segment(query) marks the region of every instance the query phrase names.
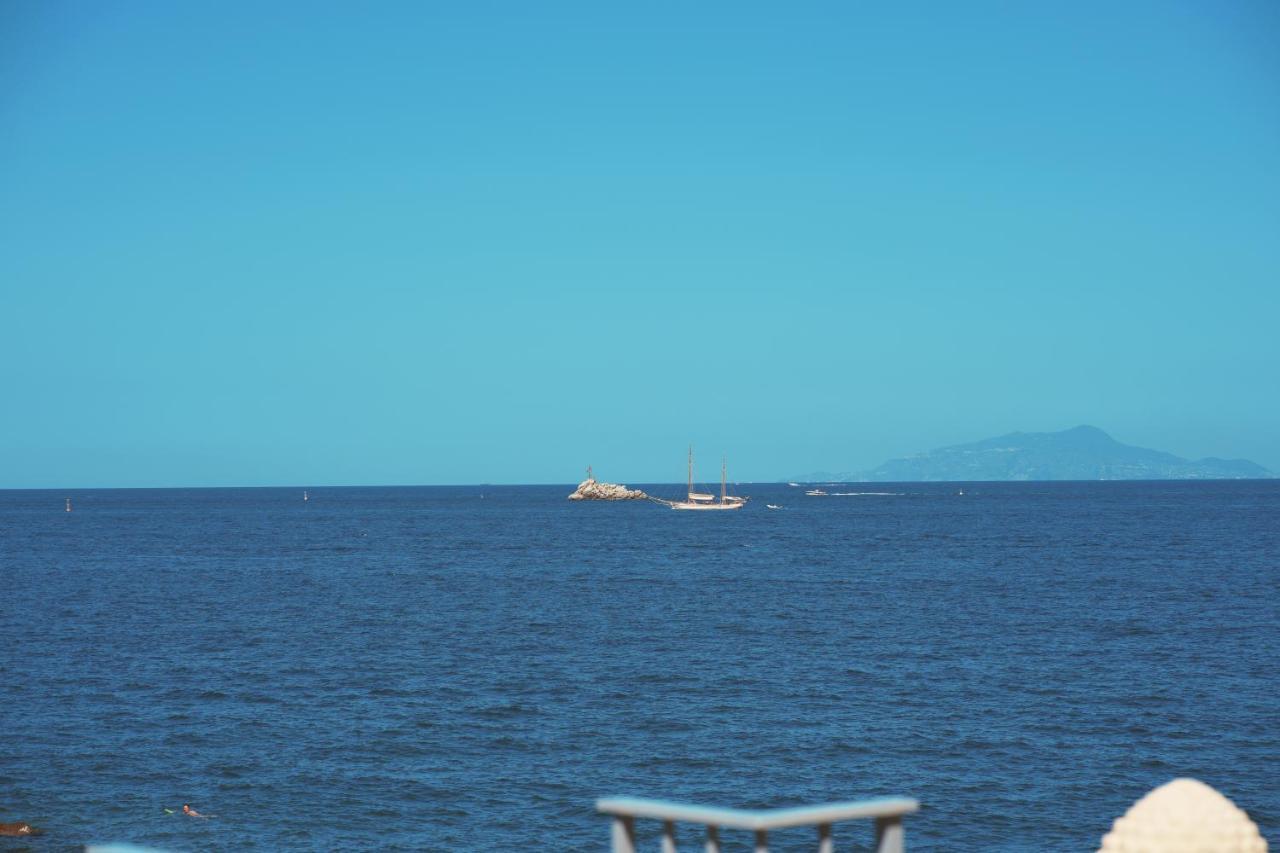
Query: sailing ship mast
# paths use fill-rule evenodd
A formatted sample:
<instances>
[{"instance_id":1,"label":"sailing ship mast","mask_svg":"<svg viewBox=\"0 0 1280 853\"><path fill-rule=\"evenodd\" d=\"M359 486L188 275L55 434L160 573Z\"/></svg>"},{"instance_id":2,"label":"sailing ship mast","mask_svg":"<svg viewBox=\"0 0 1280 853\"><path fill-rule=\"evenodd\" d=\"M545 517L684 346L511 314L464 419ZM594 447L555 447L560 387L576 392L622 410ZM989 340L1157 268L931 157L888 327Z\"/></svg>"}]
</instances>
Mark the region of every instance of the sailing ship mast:
<instances>
[{"instance_id":1,"label":"sailing ship mast","mask_svg":"<svg viewBox=\"0 0 1280 853\"><path fill-rule=\"evenodd\" d=\"M688 484L687 493L690 500L692 500L693 490L693 479L692 481L693 463L692 447L690 444L688 452Z\"/></svg>"}]
</instances>

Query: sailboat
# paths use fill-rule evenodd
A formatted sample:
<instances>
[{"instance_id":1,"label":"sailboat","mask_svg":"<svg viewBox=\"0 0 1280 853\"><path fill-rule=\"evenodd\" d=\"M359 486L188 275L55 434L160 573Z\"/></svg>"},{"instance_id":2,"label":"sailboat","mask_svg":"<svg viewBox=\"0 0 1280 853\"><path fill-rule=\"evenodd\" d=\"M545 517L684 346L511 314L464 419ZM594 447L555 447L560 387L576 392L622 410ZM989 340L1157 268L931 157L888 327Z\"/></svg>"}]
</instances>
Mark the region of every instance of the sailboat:
<instances>
[{"instance_id":1,"label":"sailboat","mask_svg":"<svg viewBox=\"0 0 1280 853\"><path fill-rule=\"evenodd\" d=\"M727 494L727 464L722 460L721 494L718 502L714 494L695 492L693 480L693 459L692 450L690 446L688 458L688 488L686 501L670 501L665 503L673 509L680 510L723 510L740 509L747 501L746 497L731 496Z\"/></svg>"}]
</instances>

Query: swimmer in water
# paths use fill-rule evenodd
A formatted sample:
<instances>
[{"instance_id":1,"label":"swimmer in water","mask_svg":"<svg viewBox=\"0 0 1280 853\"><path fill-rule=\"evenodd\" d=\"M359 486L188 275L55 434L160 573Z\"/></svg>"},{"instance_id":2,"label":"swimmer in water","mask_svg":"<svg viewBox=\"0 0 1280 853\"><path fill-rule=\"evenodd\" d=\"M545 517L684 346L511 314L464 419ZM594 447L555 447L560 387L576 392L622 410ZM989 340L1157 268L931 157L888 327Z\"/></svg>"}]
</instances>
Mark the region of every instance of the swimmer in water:
<instances>
[{"instance_id":1,"label":"swimmer in water","mask_svg":"<svg viewBox=\"0 0 1280 853\"><path fill-rule=\"evenodd\" d=\"M193 817L202 818L206 819L215 816L211 815L205 815L200 813L194 809L188 804L184 804L182 808L183 814Z\"/></svg>"}]
</instances>

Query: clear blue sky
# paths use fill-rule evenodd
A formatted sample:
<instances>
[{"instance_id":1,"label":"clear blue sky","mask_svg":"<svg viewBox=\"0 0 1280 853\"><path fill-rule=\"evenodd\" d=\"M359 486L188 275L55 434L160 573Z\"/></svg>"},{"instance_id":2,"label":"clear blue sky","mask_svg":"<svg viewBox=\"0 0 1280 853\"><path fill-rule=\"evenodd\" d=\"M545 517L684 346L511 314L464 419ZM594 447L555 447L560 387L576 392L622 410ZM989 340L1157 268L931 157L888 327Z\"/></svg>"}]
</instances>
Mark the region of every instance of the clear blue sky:
<instances>
[{"instance_id":1,"label":"clear blue sky","mask_svg":"<svg viewBox=\"0 0 1280 853\"><path fill-rule=\"evenodd\" d=\"M1280 5L1270 2L826 4L170 3L9 0L0 5L0 487L515 482L577 482L588 462L612 481L681 481L690 441L713 472L721 453L743 481L873 466L889 457L1008 432L1096 424L1123 441L1192 456L1243 456L1280 471Z\"/></svg>"}]
</instances>

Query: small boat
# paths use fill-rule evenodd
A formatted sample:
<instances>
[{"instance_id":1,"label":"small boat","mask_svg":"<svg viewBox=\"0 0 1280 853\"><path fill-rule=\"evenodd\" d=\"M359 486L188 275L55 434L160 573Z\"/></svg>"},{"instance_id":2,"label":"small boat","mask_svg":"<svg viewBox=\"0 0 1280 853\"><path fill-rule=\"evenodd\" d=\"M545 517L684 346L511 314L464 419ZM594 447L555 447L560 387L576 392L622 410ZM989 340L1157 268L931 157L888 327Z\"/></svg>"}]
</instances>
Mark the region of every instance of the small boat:
<instances>
[{"instance_id":1,"label":"small boat","mask_svg":"<svg viewBox=\"0 0 1280 853\"><path fill-rule=\"evenodd\" d=\"M304 490L303 499L304 503L309 501L309 495L308 491Z\"/></svg>"},{"instance_id":2,"label":"small boat","mask_svg":"<svg viewBox=\"0 0 1280 853\"><path fill-rule=\"evenodd\" d=\"M782 507L780 505L766 504L766 508L773 510L781 509Z\"/></svg>"},{"instance_id":3,"label":"small boat","mask_svg":"<svg viewBox=\"0 0 1280 853\"><path fill-rule=\"evenodd\" d=\"M787 486L794 487L799 487L800 484L799 484L795 482L788 482Z\"/></svg>"},{"instance_id":4,"label":"small boat","mask_svg":"<svg viewBox=\"0 0 1280 853\"><path fill-rule=\"evenodd\" d=\"M666 505L675 510L725 510L740 509L749 498L727 495L727 464L722 461L721 495L718 502L713 494L694 491L693 476L693 463L692 448L690 447L688 457L688 478L687 501L665 501Z\"/></svg>"},{"instance_id":5,"label":"small boat","mask_svg":"<svg viewBox=\"0 0 1280 853\"><path fill-rule=\"evenodd\" d=\"M806 496L825 496L829 493L821 489L813 489L805 492Z\"/></svg>"},{"instance_id":6,"label":"small boat","mask_svg":"<svg viewBox=\"0 0 1280 853\"><path fill-rule=\"evenodd\" d=\"M965 494L964 493L963 489L961 489L957 492L957 496L962 496Z\"/></svg>"}]
</instances>

